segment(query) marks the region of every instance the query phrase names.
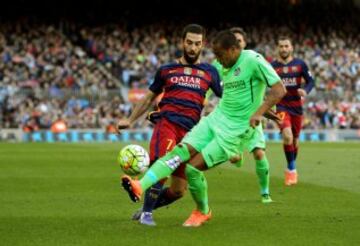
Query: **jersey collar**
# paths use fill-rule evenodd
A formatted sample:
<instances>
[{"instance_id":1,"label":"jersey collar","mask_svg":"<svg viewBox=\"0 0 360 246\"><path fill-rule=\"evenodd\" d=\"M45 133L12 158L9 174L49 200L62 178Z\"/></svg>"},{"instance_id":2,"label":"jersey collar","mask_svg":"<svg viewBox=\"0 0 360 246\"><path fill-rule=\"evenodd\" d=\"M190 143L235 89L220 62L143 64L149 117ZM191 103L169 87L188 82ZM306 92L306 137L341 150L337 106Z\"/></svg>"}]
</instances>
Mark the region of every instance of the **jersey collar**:
<instances>
[{"instance_id":1,"label":"jersey collar","mask_svg":"<svg viewBox=\"0 0 360 246\"><path fill-rule=\"evenodd\" d=\"M292 59L288 62L283 62L279 60L278 61L279 63L286 66L287 65L288 65L294 61L294 57L292 57Z\"/></svg>"},{"instance_id":2,"label":"jersey collar","mask_svg":"<svg viewBox=\"0 0 360 246\"><path fill-rule=\"evenodd\" d=\"M229 69L228 74L229 74L234 71L235 67L236 69L242 61L244 57L243 52L243 50L242 50L235 64Z\"/></svg>"}]
</instances>

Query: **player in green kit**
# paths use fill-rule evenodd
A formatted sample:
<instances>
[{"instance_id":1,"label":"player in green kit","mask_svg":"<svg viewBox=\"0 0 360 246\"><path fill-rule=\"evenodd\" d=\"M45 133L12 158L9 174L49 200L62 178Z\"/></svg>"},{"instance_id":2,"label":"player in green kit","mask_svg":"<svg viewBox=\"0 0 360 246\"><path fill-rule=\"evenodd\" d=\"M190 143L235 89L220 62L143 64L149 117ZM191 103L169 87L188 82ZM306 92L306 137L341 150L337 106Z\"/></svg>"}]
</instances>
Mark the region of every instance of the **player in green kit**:
<instances>
[{"instance_id":1,"label":"player in green kit","mask_svg":"<svg viewBox=\"0 0 360 246\"><path fill-rule=\"evenodd\" d=\"M208 204L207 183L202 170L206 170L225 162L242 153L250 142L257 138L257 132L256 127L260 124L263 114L280 100L284 96L286 91L277 74L261 55L253 51L247 50L242 51L232 31L222 31L215 37L213 49L217 59L223 65L222 76L224 85L223 96L214 111L200 121L173 150L157 161L153 165L140 180L134 180L126 175L122 177L122 185L134 202L139 201L144 191L159 180L169 175L182 163L186 163L185 171L188 181L189 189L197 207L183 225L191 227L198 227L211 218L211 212ZM272 87L264 101L265 90L267 86Z\"/></svg>"},{"instance_id":2,"label":"player in green kit","mask_svg":"<svg viewBox=\"0 0 360 246\"><path fill-rule=\"evenodd\" d=\"M273 201L270 196L269 185L270 176L269 171L269 163L267 160L265 152L265 138L261 123L256 128L256 136L247 146L248 152L252 153L255 160L256 168L256 173L258 177L260 188L261 199L262 203L269 203ZM242 28L238 27L234 27L229 30L235 35L241 49L244 50L246 46L246 33ZM270 110L264 114L265 117L275 121L278 125L280 122L280 118L276 114L276 113ZM239 167L241 166L244 160L243 156L236 156L232 158L231 162L235 162L234 164ZM222 75L224 70L226 73L226 71L220 63L216 59L212 65L216 67L220 75Z\"/></svg>"}]
</instances>

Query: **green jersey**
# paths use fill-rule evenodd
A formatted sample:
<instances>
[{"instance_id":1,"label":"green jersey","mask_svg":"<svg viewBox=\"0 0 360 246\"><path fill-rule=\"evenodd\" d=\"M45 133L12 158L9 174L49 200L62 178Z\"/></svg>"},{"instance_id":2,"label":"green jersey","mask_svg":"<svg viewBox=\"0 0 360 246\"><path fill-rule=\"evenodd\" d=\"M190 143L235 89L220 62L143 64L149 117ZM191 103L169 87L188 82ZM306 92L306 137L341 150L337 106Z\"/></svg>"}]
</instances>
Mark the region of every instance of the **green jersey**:
<instances>
[{"instance_id":1,"label":"green jersey","mask_svg":"<svg viewBox=\"0 0 360 246\"><path fill-rule=\"evenodd\" d=\"M211 65L215 67L218 71L220 74L221 72L223 68L223 67L220 63L219 61L215 60L214 60Z\"/></svg>"},{"instance_id":2,"label":"green jersey","mask_svg":"<svg viewBox=\"0 0 360 246\"><path fill-rule=\"evenodd\" d=\"M257 52L250 50L243 50L236 63L230 69L223 68L220 63L214 62L213 64L218 70L223 83L223 95L218 105L215 110L219 111L235 124L234 127L245 129L249 127L249 119L255 111L259 108L263 101L267 85L270 87L281 80L275 71L267 61Z\"/></svg>"}]
</instances>

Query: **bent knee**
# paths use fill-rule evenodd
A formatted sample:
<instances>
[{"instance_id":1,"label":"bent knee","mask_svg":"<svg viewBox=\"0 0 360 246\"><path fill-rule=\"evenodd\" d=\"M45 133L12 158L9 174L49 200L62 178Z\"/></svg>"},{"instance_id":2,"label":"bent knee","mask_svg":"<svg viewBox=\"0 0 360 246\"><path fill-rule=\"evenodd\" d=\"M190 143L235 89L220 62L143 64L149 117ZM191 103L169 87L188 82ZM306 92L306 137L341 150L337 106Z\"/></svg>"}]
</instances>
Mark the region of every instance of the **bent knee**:
<instances>
[{"instance_id":1,"label":"bent knee","mask_svg":"<svg viewBox=\"0 0 360 246\"><path fill-rule=\"evenodd\" d=\"M283 138L285 146L286 145L294 144L293 143L293 137L291 133L284 133Z\"/></svg>"},{"instance_id":2,"label":"bent knee","mask_svg":"<svg viewBox=\"0 0 360 246\"><path fill-rule=\"evenodd\" d=\"M262 149L256 149L253 153L255 159L257 160L261 160L263 159L265 155L265 151Z\"/></svg>"}]
</instances>

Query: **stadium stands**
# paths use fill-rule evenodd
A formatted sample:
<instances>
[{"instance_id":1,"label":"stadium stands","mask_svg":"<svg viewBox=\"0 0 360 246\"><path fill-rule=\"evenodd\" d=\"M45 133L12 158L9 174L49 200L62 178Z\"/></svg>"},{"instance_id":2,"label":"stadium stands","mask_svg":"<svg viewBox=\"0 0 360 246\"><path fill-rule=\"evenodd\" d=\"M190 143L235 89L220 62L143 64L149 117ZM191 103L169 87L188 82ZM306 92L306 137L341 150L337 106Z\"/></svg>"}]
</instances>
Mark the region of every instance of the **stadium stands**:
<instances>
[{"instance_id":1,"label":"stadium stands","mask_svg":"<svg viewBox=\"0 0 360 246\"><path fill-rule=\"evenodd\" d=\"M155 71L162 64L173 60L181 54L181 43L178 39L182 26L175 22L133 25L129 23L110 22L97 25L85 25L75 21L58 21L56 25L41 23L32 24L21 21L3 22L0 26L0 128L50 129L52 124L60 118L66 122L68 128L108 128L120 118L129 115L134 100L129 99L129 94L134 91L139 92L151 83ZM314 25L312 19L304 20L303 24L296 22L296 28L290 28L294 23L279 25L273 21L269 24L257 23L244 27L249 37L248 46L260 52L270 61L275 57L275 41L278 35L285 32L290 33L295 42L295 56L302 58L307 62L316 80L316 88L305 101L306 112L304 124L304 128L311 129L360 129L360 38L358 34L358 26L345 25L341 28L336 26L324 28L329 19L324 18L324 22ZM208 27L208 42L202 58L211 63L213 56L210 48L211 38L218 29L233 25L228 23L215 26L210 23ZM149 126L145 121L136 127ZM272 122L268 122L267 127L273 128ZM287 20L291 17L286 15L283 20ZM314 26L306 26L306 21Z\"/></svg>"}]
</instances>

